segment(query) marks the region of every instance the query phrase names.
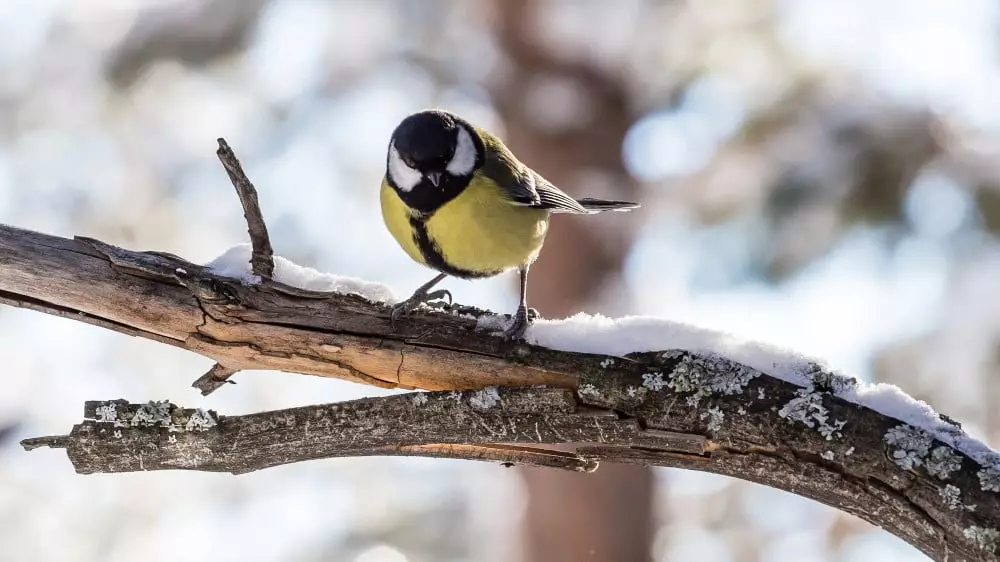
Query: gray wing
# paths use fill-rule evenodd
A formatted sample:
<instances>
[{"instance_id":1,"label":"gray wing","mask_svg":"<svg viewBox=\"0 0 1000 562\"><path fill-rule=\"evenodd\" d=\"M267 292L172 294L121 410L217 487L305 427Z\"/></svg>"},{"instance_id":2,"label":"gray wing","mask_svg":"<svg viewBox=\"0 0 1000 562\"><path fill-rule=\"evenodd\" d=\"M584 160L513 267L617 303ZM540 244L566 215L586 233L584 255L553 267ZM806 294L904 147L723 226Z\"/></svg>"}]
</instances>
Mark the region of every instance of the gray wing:
<instances>
[{"instance_id":1,"label":"gray wing","mask_svg":"<svg viewBox=\"0 0 1000 562\"><path fill-rule=\"evenodd\" d=\"M499 145L488 151L481 171L508 193L512 204L547 210L554 212L589 214L596 212L586 208L569 195L560 190L540 175L516 159L505 146Z\"/></svg>"}]
</instances>

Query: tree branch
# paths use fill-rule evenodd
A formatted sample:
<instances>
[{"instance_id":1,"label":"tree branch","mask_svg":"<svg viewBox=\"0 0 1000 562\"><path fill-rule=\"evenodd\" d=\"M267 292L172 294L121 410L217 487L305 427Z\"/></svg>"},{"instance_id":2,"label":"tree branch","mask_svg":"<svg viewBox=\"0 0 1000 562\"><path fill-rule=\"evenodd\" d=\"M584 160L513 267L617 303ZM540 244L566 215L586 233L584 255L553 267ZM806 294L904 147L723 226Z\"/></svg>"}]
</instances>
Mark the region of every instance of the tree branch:
<instances>
[{"instance_id":1,"label":"tree branch","mask_svg":"<svg viewBox=\"0 0 1000 562\"><path fill-rule=\"evenodd\" d=\"M854 382L816 367L809 387L803 388L719 356L671 350L614 357L554 350L522 343L507 343L476 326L484 311L455 305L450 312L409 314L395 332L390 327L388 306L355 295L301 290L262 276L258 282L229 278L170 254L127 250L85 237L71 240L0 225L0 301L191 350L217 361L200 386L203 392L219 385L233 372L244 369L276 370L333 377L377 386L450 392L417 393L231 417L159 403L135 405L121 401L88 403L84 421L65 436L24 440L25 447L64 447L78 471L86 473L165 469L247 472L286 463L337 456L414 455L497 461L590 471L599 460L677 467L719 473L786 490L850 512L899 536L937 560L996 560L1000 537L1000 473L990 454L953 444L969 441L958 425L933 434L844 399ZM568 443L577 449L568 453L530 447Z\"/></svg>"},{"instance_id":2,"label":"tree branch","mask_svg":"<svg viewBox=\"0 0 1000 562\"><path fill-rule=\"evenodd\" d=\"M24 440L25 447L49 446L65 448L78 473L179 469L244 473L287 463L331 457L378 455L412 455L496 461L590 471L598 461L626 462L700 470L740 478L796 493L852 513L892 532L938 560L995 560L995 536L989 531L1000 526L997 493L982 488L975 461L949 449L951 463L946 470L928 460L905 470L884 437L901 423L817 389L815 402L829 420L845 420L850 433L832 432L828 440L823 431L775 414L802 396L801 388L724 360L679 352L636 354L601 371L580 375L580 391L550 388L489 388L476 391L413 393L230 417L161 403L87 402L84 420L66 436ZM713 381L744 381L732 393L703 394ZM577 444L573 453L527 448L553 444ZM677 385L699 371L702 382L678 392ZM675 386L649 384L651 371Z\"/></svg>"}]
</instances>

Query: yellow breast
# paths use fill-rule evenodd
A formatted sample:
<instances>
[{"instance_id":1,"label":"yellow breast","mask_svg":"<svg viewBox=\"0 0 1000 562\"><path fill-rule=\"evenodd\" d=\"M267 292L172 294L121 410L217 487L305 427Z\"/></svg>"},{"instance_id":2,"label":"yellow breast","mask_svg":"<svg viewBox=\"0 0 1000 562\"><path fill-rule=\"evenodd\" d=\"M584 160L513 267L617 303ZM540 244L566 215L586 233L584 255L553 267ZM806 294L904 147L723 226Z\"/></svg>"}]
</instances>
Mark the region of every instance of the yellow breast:
<instances>
[{"instance_id":1,"label":"yellow breast","mask_svg":"<svg viewBox=\"0 0 1000 562\"><path fill-rule=\"evenodd\" d=\"M381 193L383 217L389 230L409 256L420 263L460 277L488 277L532 262L537 256L545 237L549 216L547 211L509 204L499 185L477 175L463 192L435 212L423 225L432 248L422 247L419 241L420 234L411 223L409 209L387 184L383 183ZM427 255L429 251L438 253L445 266L436 263L435 255Z\"/></svg>"},{"instance_id":2,"label":"yellow breast","mask_svg":"<svg viewBox=\"0 0 1000 562\"><path fill-rule=\"evenodd\" d=\"M392 188L387 181L383 180L380 191L380 200L383 220L388 230L406 253L413 259L419 263L427 265L414 239L414 233L410 221L411 211Z\"/></svg>"}]
</instances>

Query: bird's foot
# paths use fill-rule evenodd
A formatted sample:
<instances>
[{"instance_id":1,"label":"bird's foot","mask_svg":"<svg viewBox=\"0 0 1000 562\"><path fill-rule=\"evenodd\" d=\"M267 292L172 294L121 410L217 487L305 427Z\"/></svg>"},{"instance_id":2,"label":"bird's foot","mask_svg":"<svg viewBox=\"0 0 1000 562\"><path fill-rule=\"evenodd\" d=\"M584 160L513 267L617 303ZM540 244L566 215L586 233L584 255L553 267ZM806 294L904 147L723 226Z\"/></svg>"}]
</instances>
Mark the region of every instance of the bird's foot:
<instances>
[{"instance_id":1,"label":"bird's foot","mask_svg":"<svg viewBox=\"0 0 1000 562\"><path fill-rule=\"evenodd\" d=\"M502 334L503 339L509 341L523 340L527 330L533 320L538 317L538 313L534 309L530 309L534 314L529 314L529 310L522 306L519 306L513 318L513 322Z\"/></svg>"},{"instance_id":2,"label":"bird's foot","mask_svg":"<svg viewBox=\"0 0 1000 562\"><path fill-rule=\"evenodd\" d=\"M434 309L441 309L452 304L452 296L449 290L441 289L433 291L419 291L415 293L409 298L392 306L390 317L391 329L396 330L398 320L404 315L417 308L422 304Z\"/></svg>"}]
</instances>

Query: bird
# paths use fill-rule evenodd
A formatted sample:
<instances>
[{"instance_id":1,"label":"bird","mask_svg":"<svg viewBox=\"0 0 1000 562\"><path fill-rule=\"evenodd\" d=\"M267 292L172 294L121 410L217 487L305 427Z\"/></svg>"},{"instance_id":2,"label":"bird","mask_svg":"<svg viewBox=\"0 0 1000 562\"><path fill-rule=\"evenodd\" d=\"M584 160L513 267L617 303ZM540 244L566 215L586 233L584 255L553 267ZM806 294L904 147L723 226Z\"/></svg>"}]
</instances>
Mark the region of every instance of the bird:
<instances>
[{"instance_id":1,"label":"bird","mask_svg":"<svg viewBox=\"0 0 1000 562\"><path fill-rule=\"evenodd\" d=\"M431 290L448 276L466 279L483 279L516 269L519 273L519 303L512 322L500 335L506 340L523 340L531 321L526 296L529 268L538 256L548 230L550 217L554 213L591 214L606 211L628 211L639 207L638 203L587 198L574 199L518 159L501 139L452 112L441 109L425 109L408 115L399 122L390 137L380 195L382 217L387 229L406 254L416 262L439 272L434 278L417 288L409 298L392 306L389 318L394 330L402 316L423 304L436 308L445 307L445 298L451 304L451 293L445 289Z\"/></svg>"}]
</instances>

